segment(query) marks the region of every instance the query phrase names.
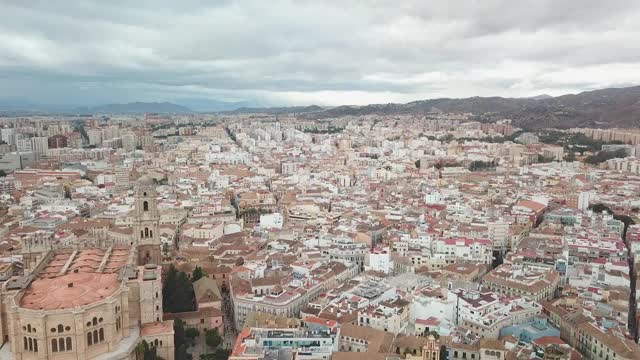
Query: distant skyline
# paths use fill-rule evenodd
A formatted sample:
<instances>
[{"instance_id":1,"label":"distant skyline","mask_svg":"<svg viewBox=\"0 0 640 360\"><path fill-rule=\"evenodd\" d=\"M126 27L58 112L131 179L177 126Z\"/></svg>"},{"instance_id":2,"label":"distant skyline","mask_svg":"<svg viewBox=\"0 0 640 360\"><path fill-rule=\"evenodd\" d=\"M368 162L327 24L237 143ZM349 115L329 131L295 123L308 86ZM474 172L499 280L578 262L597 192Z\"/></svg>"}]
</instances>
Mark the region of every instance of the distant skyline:
<instances>
[{"instance_id":1,"label":"distant skyline","mask_svg":"<svg viewBox=\"0 0 640 360\"><path fill-rule=\"evenodd\" d=\"M31 1L7 0L0 2L0 99L27 100L34 103L87 106L138 101L168 101L186 105L208 99L259 106L298 105L329 105L404 102L428 98L484 96L525 97L547 94L554 96L601 88L640 85L640 52L635 45L640 37L640 2L624 0L534 1L526 3L502 0L467 1L206 1L202 0L170 1Z\"/></svg>"}]
</instances>

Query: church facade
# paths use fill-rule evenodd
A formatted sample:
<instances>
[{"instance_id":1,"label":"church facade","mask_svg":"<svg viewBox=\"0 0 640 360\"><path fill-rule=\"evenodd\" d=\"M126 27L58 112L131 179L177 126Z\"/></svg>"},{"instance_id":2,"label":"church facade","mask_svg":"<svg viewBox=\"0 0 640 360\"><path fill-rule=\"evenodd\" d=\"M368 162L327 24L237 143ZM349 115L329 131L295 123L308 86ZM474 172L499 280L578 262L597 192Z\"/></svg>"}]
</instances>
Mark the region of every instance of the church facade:
<instances>
[{"instance_id":1,"label":"church facade","mask_svg":"<svg viewBox=\"0 0 640 360\"><path fill-rule=\"evenodd\" d=\"M0 338L3 344L0 350L0 359L50 359L69 360L92 359L136 359L136 346L144 340L164 359L174 359L173 321L163 321L162 298L161 244L158 231L159 221L155 189L152 182L142 178L135 190L134 219L130 234L115 241L108 236L108 225L92 219L85 221L91 241L64 243L54 243L48 236L36 237L23 246L25 265L25 276L11 278L0 285Z\"/></svg>"}]
</instances>

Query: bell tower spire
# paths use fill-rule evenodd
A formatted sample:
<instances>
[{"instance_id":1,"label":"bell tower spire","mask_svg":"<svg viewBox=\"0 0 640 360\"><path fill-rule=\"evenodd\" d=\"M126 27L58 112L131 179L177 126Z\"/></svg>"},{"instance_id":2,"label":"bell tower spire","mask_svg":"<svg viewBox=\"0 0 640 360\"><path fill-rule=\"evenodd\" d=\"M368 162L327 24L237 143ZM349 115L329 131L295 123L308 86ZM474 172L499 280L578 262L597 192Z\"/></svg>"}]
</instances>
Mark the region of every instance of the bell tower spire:
<instances>
[{"instance_id":1,"label":"bell tower spire","mask_svg":"<svg viewBox=\"0 0 640 360\"><path fill-rule=\"evenodd\" d=\"M147 177L141 177L137 183L135 193L135 216L133 238L134 238L133 245L137 247L139 265L151 264L159 264L161 259L160 254L161 244L159 230L159 213L157 207L157 194L153 180Z\"/></svg>"}]
</instances>

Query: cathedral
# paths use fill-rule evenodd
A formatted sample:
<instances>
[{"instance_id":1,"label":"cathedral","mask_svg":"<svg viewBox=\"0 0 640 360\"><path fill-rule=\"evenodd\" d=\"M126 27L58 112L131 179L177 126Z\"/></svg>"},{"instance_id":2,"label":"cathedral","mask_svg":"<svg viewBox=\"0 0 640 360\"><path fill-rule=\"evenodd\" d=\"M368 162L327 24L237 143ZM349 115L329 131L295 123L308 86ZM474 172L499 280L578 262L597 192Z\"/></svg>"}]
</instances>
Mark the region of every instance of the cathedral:
<instances>
[{"instance_id":1,"label":"cathedral","mask_svg":"<svg viewBox=\"0 0 640 360\"><path fill-rule=\"evenodd\" d=\"M131 360L136 358L135 346L144 340L164 359L172 360L174 356L173 320L163 321L161 247L157 194L152 181L142 177L135 188L134 210L130 219L130 226L119 228L118 237L109 235L114 227L113 222L100 219L77 218L71 225L83 227L74 241L62 242L44 234L30 237L23 245L25 272L23 276L13 277L0 284L0 359L114 359Z\"/></svg>"}]
</instances>

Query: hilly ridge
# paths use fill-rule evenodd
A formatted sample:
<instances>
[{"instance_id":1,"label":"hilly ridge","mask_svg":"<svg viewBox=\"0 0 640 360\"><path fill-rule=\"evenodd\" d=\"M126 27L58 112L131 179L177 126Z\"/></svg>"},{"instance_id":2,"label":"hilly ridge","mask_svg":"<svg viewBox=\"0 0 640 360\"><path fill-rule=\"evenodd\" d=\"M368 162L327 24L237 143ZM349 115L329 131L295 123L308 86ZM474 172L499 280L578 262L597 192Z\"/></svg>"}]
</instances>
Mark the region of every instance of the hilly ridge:
<instances>
[{"instance_id":1,"label":"hilly ridge","mask_svg":"<svg viewBox=\"0 0 640 360\"><path fill-rule=\"evenodd\" d=\"M424 114L436 112L455 113L474 113L481 120L488 121L506 118L512 119L516 125L528 129L534 129L548 127L568 128L573 127L640 127L640 86L624 88L610 88L554 97L527 98L476 97L457 99L446 98L423 100L402 104L381 104L361 106L341 106L321 111L305 114L305 118L316 119L338 117L348 115L361 115Z\"/></svg>"}]
</instances>

